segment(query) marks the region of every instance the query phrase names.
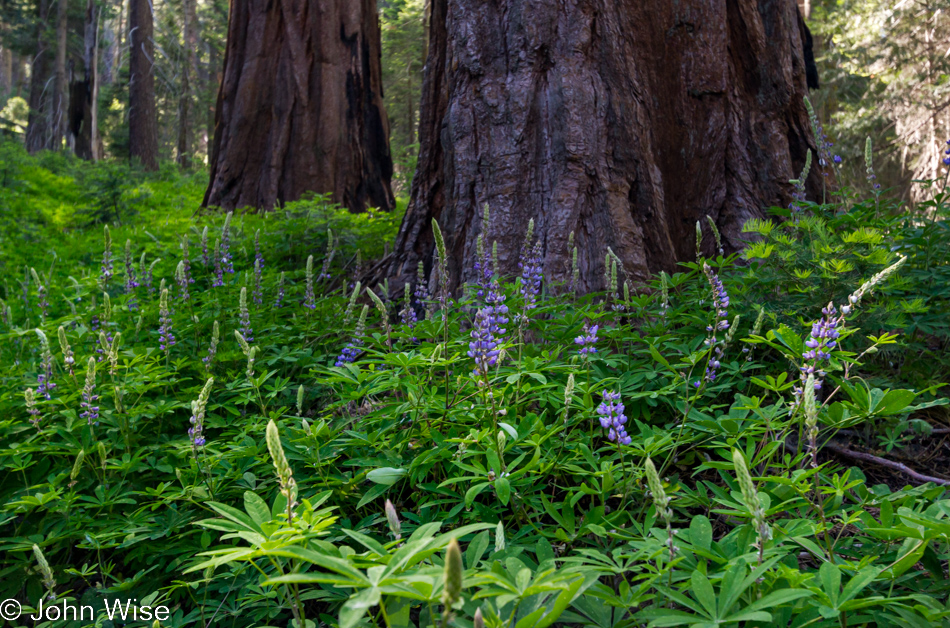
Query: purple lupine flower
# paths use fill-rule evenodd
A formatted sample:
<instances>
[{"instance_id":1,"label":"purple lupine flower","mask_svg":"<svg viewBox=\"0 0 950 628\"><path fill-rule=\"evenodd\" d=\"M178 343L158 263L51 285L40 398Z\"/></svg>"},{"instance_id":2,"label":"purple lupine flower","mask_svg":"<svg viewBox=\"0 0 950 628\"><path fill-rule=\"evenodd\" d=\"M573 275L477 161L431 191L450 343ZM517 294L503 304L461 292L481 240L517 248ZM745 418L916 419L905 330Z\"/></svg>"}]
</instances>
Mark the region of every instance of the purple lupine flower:
<instances>
[{"instance_id":1,"label":"purple lupine flower","mask_svg":"<svg viewBox=\"0 0 950 628\"><path fill-rule=\"evenodd\" d=\"M278 283L277 294L274 306L275 309L278 309L282 307L282 303L285 297L285 291L284 282L285 276L283 272L281 272Z\"/></svg>"},{"instance_id":2,"label":"purple lupine flower","mask_svg":"<svg viewBox=\"0 0 950 628\"><path fill-rule=\"evenodd\" d=\"M58 386L53 382L53 357L49 347L48 341L43 333L37 330L40 335L41 347L41 371L37 377L38 385L35 393L41 394L48 400L52 398L50 392Z\"/></svg>"},{"instance_id":3,"label":"purple lupine flower","mask_svg":"<svg viewBox=\"0 0 950 628\"><path fill-rule=\"evenodd\" d=\"M240 331L242 335L248 343L254 342L253 333L250 319L250 315L247 303L247 291L246 287L242 287L240 292L239 301L239 319L241 327Z\"/></svg>"},{"instance_id":4,"label":"purple lupine flower","mask_svg":"<svg viewBox=\"0 0 950 628\"><path fill-rule=\"evenodd\" d=\"M522 272L521 294L525 301L525 310L532 309L536 306L536 299L539 294L543 277L541 241L537 240L526 259L519 260L519 267Z\"/></svg>"},{"instance_id":5,"label":"purple lupine flower","mask_svg":"<svg viewBox=\"0 0 950 628\"><path fill-rule=\"evenodd\" d=\"M203 435L203 422L211 388L215 378L209 378L200 393L197 399L191 402L192 414L189 420L192 427L187 431L193 448L193 452L197 457L198 449L206 445L206 440Z\"/></svg>"},{"instance_id":6,"label":"purple lupine flower","mask_svg":"<svg viewBox=\"0 0 950 628\"><path fill-rule=\"evenodd\" d=\"M419 321L411 299L411 288L408 282L404 286L404 297L403 308L399 313L402 322L407 328L410 334L413 331L415 324ZM417 337L412 337L411 342L418 342Z\"/></svg>"},{"instance_id":7,"label":"purple lupine flower","mask_svg":"<svg viewBox=\"0 0 950 628\"><path fill-rule=\"evenodd\" d=\"M222 230L219 255L223 271L232 274L234 273L233 262L230 252L230 223L234 212L227 212Z\"/></svg>"},{"instance_id":8,"label":"purple lupine flower","mask_svg":"<svg viewBox=\"0 0 950 628\"><path fill-rule=\"evenodd\" d=\"M950 166L950 139L948 139L946 143L947 143L948 147L944 152L945 153L943 154L948 155L942 159L942 163L947 166Z\"/></svg>"},{"instance_id":9,"label":"purple lupine flower","mask_svg":"<svg viewBox=\"0 0 950 628\"><path fill-rule=\"evenodd\" d=\"M188 237L186 236L182 238L180 245L182 252L182 258L181 262L183 266L184 275L188 284L196 283L191 273L190 254L190 245Z\"/></svg>"},{"instance_id":10,"label":"purple lupine flower","mask_svg":"<svg viewBox=\"0 0 950 628\"><path fill-rule=\"evenodd\" d=\"M803 364L800 368L800 378L803 385L794 387L793 392L794 400L790 408L790 414L801 404L804 384L811 374L814 378L814 388L816 392L822 388L823 380L826 374L821 368L822 363L830 359L830 353L837 345L840 333L838 328L843 321L843 317L851 308L847 306L840 315L833 303L829 303L822 311L823 318L813 324L809 338L805 343L806 350L802 354Z\"/></svg>"},{"instance_id":11,"label":"purple lupine flower","mask_svg":"<svg viewBox=\"0 0 950 628\"><path fill-rule=\"evenodd\" d=\"M347 363L352 363L361 352L360 346L362 342L355 338L345 346L345 347L334 363L335 367L340 367Z\"/></svg>"},{"instance_id":12,"label":"purple lupine flower","mask_svg":"<svg viewBox=\"0 0 950 628\"><path fill-rule=\"evenodd\" d=\"M176 344L175 338L172 332L172 320L168 305L168 290L163 288L160 297L159 320L160 324L159 329L159 337L160 349L164 351L167 357L171 347Z\"/></svg>"},{"instance_id":13,"label":"purple lupine flower","mask_svg":"<svg viewBox=\"0 0 950 628\"><path fill-rule=\"evenodd\" d=\"M508 323L508 307L504 304L505 296L494 280L489 290L486 300L487 305L477 312L474 326L471 333L471 338L468 355L475 359L476 366L473 372L473 378L487 377L490 368L496 365L500 352L498 348L502 343L506 329L501 326Z\"/></svg>"},{"instance_id":14,"label":"purple lupine flower","mask_svg":"<svg viewBox=\"0 0 950 628\"><path fill-rule=\"evenodd\" d=\"M260 259L255 259L254 274L254 289L252 294L254 303L259 306L263 304L262 273L262 263Z\"/></svg>"},{"instance_id":15,"label":"purple lupine flower","mask_svg":"<svg viewBox=\"0 0 950 628\"><path fill-rule=\"evenodd\" d=\"M708 383L715 380L717 370L720 366L720 361L723 355L723 351L717 337L718 332L729 329L728 315L729 297L721 281L715 272L708 264L704 263L703 271L711 288L715 313L713 324L707 326L708 337L705 341L706 346L710 347L713 352L708 364L704 378Z\"/></svg>"},{"instance_id":16,"label":"purple lupine flower","mask_svg":"<svg viewBox=\"0 0 950 628\"><path fill-rule=\"evenodd\" d=\"M597 349L595 345L598 340L597 334L599 330L599 325L590 326L589 322L585 321L583 328L582 334L574 338L574 343L580 347L578 350L579 355L587 357L591 354L596 353Z\"/></svg>"},{"instance_id":17,"label":"purple lupine flower","mask_svg":"<svg viewBox=\"0 0 950 628\"><path fill-rule=\"evenodd\" d=\"M364 305L353 336L351 340L345 347L334 363L334 366L340 367L347 363L352 363L361 352L361 347L363 343L362 337L364 333L366 318L368 314L369 306Z\"/></svg>"},{"instance_id":18,"label":"purple lupine flower","mask_svg":"<svg viewBox=\"0 0 950 628\"><path fill-rule=\"evenodd\" d=\"M255 232L254 244L255 254L255 263L259 263L261 271L263 271L265 264L264 258L261 252L260 245L260 229Z\"/></svg>"},{"instance_id":19,"label":"purple lupine flower","mask_svg":"<svg viewBox=\"0 0 950 628\"><path fill-rule=\"evenodd\" d=\"M842 163L842 159L841 156L836 154L836 155L833 156L833 162L836 164L840 164Z\"/></svg>"},{"instance_id":20,"label":"purple lupine flower","mask_svg":"<svg viewBox=\"0 0 950 628\"><path fill-rule=\"evenodd\" d=\"M46 295L46 289L44 285L38 284L37 290L38 298L38 302L41 312L41 318L45 320L48 314L49 304L48 299Z\"/></svg>"},{"instance_id":21,"label":"purple lupine flower","mask_svg":"<svg viewBox=\"0 0 950 628\"><path fill-rule=\"evenodd\" d=\"M216 240L214 250L214 269L215 277L212 283L212 287L221 287L225 285L223 279L223 268L222 261L220 240Z\"/></svg>"},{"instance_id":22,"label":"purple lupine flower","mask_svg":"<svg viewBox=\"0 0 950 628\"><path fill-rule=\"evenodd\" d=\"M425 278L424 269L424 265L422 261L420 261L417 268L417 280L414 293L413 295L420 305L424 306L430 297L428 289L428 284Z\"/></svg>"},{"instance_id":23,"label":"purple lupine flower","mask_svg":"<svg viewBox=\"0 0 950 628\"><path fill-rule=\"evenodd\" d=\"M113 275L113 264L111 247L112 245L111 235L107 224L104 228L104 248L100 273L100 286L104 289Z\"/></svg>"},{"instance_id":24,"label":"purple lupine flower","mask_svg":"<svg viewBox=\"0 0 950 628\"><path fill-rule=\"evenodd\" d=\"M211 264L211 259L209 254L208 241L208 227L206 226L202 231L200 243L201 243L201 254L203 266L207 269Z\"/></svg>"},{"instance_id":25,"label":"purple lupine flower","mask_svg":"<svg viewBox=\"0 0 950 628\"><path fill-rule=\"evenodd\" d=\"M179 291L179 298L183 301L187 301L190 299L189 286L189 278L187 272L187 268L184 260L181 260L176 268L175 278Z\"/></svg>"},{"instance_id":26,"label":"purple lupine flower","mask_svg":"<svg viewBox=\"0 0 950 628\"><path fill-rule=\"evenodd\" d=\"M477 288L476 295L480 298L484 297L487 291L491 289L493 278L493 273L490 250L487 245L482 236L479 236L477 243L476 260L474 264L474 269L476 273L476 280Z\"/></svg>"},{"instance_id":27,"label":"purple lupine flower","mask_svg":"<svg viewBox=\"0 0 950 628\"><path fill-rule=\"evenodd\" d=\"M625 445L631 444L632 440L626 431L624 426L627 421L627 418L624 413L625 408L623 403L620 401L621 397L620 393L605 390L602 394L603 401L598 407L596 411L599 416L599 420L602 427L608 431L607 437L610 441Z\"/></svg>"},{"instance_id":28,"label":"purple lupine flower","mask_svg":"<svg viewBox=\"0 0 950 628\"><path fill-rule=\"evenodd\" d=\"M30 423L38 430L40 430L41 412L36 403L35 396L35 391L28 387L24 392L25 401L28 413L30 416Z\"/></svg>"},{"instance_id":29,"label":"purple lupine flower","mask_svg":"<svg viewBox=\"0 0 950 628\"><path fill-rule=\"evenodd\" d=\"M95 405L99 397L95 394L96 380L96 360L90 356L87 366L85 383L82 394L82 399L80 406L83 410L79 417L87 419L87 425L98 425L99 413L99 407Z\"/></svg>"},{"instance_id":30,"label":"purple lupine flower","mask_svg":"<svg viewBox=\"0 0 950 628\"><path fill-rule=\"evenodd\" d=\"M213 324L212 337L210 342L207 356L202 359L207 370L210 371L215 357L219 341L219 327L218 322L216 319Z\"/></svg>"},{"instance_id":31,"label":"purple lupine flower","mask_svg":"<svg viewBox=\"0 0 950 628\"><path fill-rule=\"evenodd\" d=\"M125 285L125 291L128 296L127 306L129 311L135 311L139 308L135 295L135 288L139 287L139 283L136 278L134 262L131 251L131 240L127 240L124 253L124 259L126 280Z\"/></svg>"}]
</instances>

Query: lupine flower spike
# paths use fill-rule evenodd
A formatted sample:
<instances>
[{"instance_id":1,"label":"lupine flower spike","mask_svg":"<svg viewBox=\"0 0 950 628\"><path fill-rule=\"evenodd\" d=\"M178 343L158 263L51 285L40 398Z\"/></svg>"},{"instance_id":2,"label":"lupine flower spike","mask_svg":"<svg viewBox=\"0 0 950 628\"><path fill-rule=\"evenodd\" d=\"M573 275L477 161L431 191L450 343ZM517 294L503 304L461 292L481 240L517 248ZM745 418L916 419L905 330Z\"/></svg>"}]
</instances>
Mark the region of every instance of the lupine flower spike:
<instances>
[{"instance_id":1,"label":"lupine flower spike","mask_svg":"<svg viewBox=\"0 0 950 628\"><path fill-rule=\"evenodd\" d=\"M387 348L392 349L391 330L387 308L379 296L374 293L371 289L367 288L366 291L375 305L381 317L381 321L386 335Z\"/></svg>"},{"instance_id":2,"label":"lupine flower spike","mask_svg":"<svg viewBox=\"0 0 950 628\"><path fill-rule=\"evenodd\" d=\"M51 399L51 391L57 386L53 381L53 359L49 344L48 338L42 330L36 329L36 333L40 341L41 349L41 359L40 372L37 377L38 383L36 392L43 395L47 400Z\"/></svg>"},{"instance_id":3,"label":"lupine flower spike","mask_svg":"<svg viewBox=\"0 0 950 628\"><path fill-rule=\"evenodd\" d=\"M211 370L216 353L220 337L219 334L219 325L217 320L213 321L212 336L209 346L208 353L202 360L204 362L206 370L211 371Z\"/></svg>"},{"instance_id":4,"label":"lupine flower spike","mask_svg":"<svg viewBox=\"0 0 950 628\"><path fill-rule=\"evenodd\" d=\"M273 420L269 420L266 429L266 444L275 468L281 492L287 500L288 523L293 520L293 509L296 505L297 489L292 470L284 452L277 427Z\"/></svg>"},{"instance_id":5,"label":"lupine flower spike","mask_svg":"<svg viewBox=\"0 0 950 628\"><path fill-rule=\"evenodd\" d=\"M159 341L160 349L168 356L171 348L176 343L175 338L172 332L172 320L168 305L168 290L163 288L160 295L159 318Z\"/></svg>"},{"instance_id":6,"label":"lupine flower spike","mask_svg":"<svg viewBox=\"0 0 950 628\"><path fill-rule=\"evenodd\" d=\"M183 301L188 301L190 298L189 290L188 286L189 282L186 272L184 260L180 260L175 273L176 283L179 289L179 298Z\"/></svg>"},{"instance_id":7,"label":"lupine flower spike","mask_svg":"<svg viewBox=\"0 0 950 628\"><path fill-rule=\"evenodd\" d=\"M58 329L58 337L60 346L63 356L64 364L69 372L70 376L74 376L74 368L75 360L73 351L71 348L67 338L65 328L61 325Z\"/></svg>"},{"instance_id":8,"label":"lupine flower spike","mask_svg":"<svg viewBox=\"0 0 950 628\"><path fill-rule=\"evenodd\" d=\"M211 265L211 261L209 253L208 242L208 228L209 227L205 226L201 234L200 242L202 253L202 262L205 268L207 268Z\"/></svg>"},{"instance_id":9,"label":"lupine flower spike","mask_svg":"<svg viewBox=\"0 0 950 628\"><path fill-rule=\"evenodd\" d=\"M274 305L274 308L277 309L281 308L283 301L285 297L285 273L281 272L279 277L277 289L277 294Z\"/></svg>"},{"instance_id":10,"label":"lupine flower spike","mask_svg":"<svg viewBox=\"0 0 950 628\"><path fill-rule=\"evenodd\" d=\"M697 262L703 259L702 248L703 237L702 230L701 222L697 220L696 225L696 256Z\"/></svg>"},{"instance_id":11,"label":"lupine flower spike","mask_svg":"<svg viewBox=\"0 0 950 628\"><path fill-rule=\"evenodd\" d=\"M483 386L485 382L481 378L487 378L490 369L496 365L500 354L499 346L503 343L503 336L507 330L501 326L508 323L508 308L504 302L504 293L499 290L497 283L493 282L488 294L486 306L478 310L471 334L468 355L475 359L475 368L472 376L479 380L479 385Z\"/></svg>"},{"instance_id":12,"label":"lupine flower spike","mask_svg":"<svg viewBox=\"0 0 950 628\"><path fill-rule=\"evenodd\" d=\"M574 343L579 346L578 354L585 358L589 358L591 354L597 353L596 344L598 340L597 334L600 326L596 325L591 326L588 321L585 321L583 328L582 334L574 338Z\"/></svg>"},{"instance_id":13,"label":"lupine flower spike","mask_svg":"<svg viewBox=\"0 0 950 628\"><path fill-rule=\"evenodd\" d=\"M149 264L144 280L145 282L144 284L147 290L150 297L151 297L155 294L155 290L153 286L154 276L154 267L161 261L160 257Z\"/></svg>"},{"instance_id":14,"label":"lupine flower spike","mask_svg":"<svg viewBox=\"0 0 950 628\"><path fill-rule=\"evenodd\" d=\"M811 458L810 464L813 468L817 467L817 456L818 448L817 443L818 429L817 425L818 413L815 391L814 380L814 374L810 374L806 381L803 394L804 400L805 423L807 447Z\"/></svg>"},{"instance_id":15,"label":"lupine flower spike","mask_svg":"<svg viewBox=\"0 0 950 628\"><path fill-rule=\"evenodd\" d=\"M843 326L845 317L851 313L854 307L858 306L865 294L894 274L906 261L907 257L901 257L897 262L874 275L849 296L846 304L841 306L840 311L830 302L822 311L822 318L813 324L810 336L805 343L806 348L802 356L803 363L799 370L802 386L796 386L793 391L795 399L789 410L790 415L800 406L805 383L809 376L814 376L814 391L821 390L826 372L820 367L831 358L831 351L836 348Z\"/></svg>"},{"instance_id":16,"label":"lupine flower spike","mask_svg":"<svg viewBox=\"0 0 950 628\"><path fill-rule=\"evenodd\" d=\"M38 301L41 313L41 318L44 322L48 314L49 304L46 287L44 285L39 275L35 269L31 267L30 270L33 280L36 285Z\"/></svg>"},{"instance_id":17,"label":"lupine flower spike","mask_svg":"<svg viewBox=\"0 0 950 628\"><path fill-rule=\"evenodd\" d=\"M24 389L24 397L27 411L30 416L30 423L38 430L40 430L41 412L37 405L35 397L35 391L31 388Z\"/></svg>"},{"instance_id":18,"label":"lupine flower spike","mask_svg":"<svg viewBox=\"0 0 950 628\"><path fill-rule=\"evenodd\" d=\"M448 285L448 264L447 251L442 233L437 221L432 219L433 236L434 236L438 261L437 267L438 271L438 286L439 294L438 298L442 312L443 324L447 319Z\"/></svg>"},{"instance_id":19,"label":"lupine flower spike","mask_svg":"<svg viewBox=\"0 0 950 628\"><path fill-rule=\"evenodd\" d=\"M258 229L255 233L254 243L255 255L255 262L259 264L261 270L263 271L265 265L265 261L263 256L261 252L260 243L260 230Z\"/></svg>"},{"instance_id":20,"label":"lupine flower spike","mask_svg":"<svg viewBox=\"0 0 950 628\"><path fill-rule=\"evenodd\" d=\"M418 321L416 313L411 301L411 286L407 281L404 285L403 307L399 312L401 323L407 328L407 332L411 334L415 325ZM409 340L413 343L417 342L417 338L413 337Z\"/></svg>"},{"instance_id":21,"label":"lupine flower spike","mask_svg":"<svg viewBox=\"0 0 950 628\"><path fill-rule=\"evenodd\" d=\"M336 252L335 240L332 230L328 229L327 232L327 248L326 253L318 279L322 281L328 280L332 277L329 272L331 264Z\"/></svg>"},{"instance_id":22,"label":"lupine flower spike","mask_svg":"<svg viewBox=\"0 0 950 628\"><path fill-rule=\"evenodd\" d=\"M647 458L645 462L645 472L657 515L665 521L668 537L668 541L670 560L675 558L676 547L674 545L674 537L672 527L673 512L669 507L671 500L666 494L657 470L651 459Z\"/></svg>"},{"instance_id":23,"label":"lupine flower spike","mask_svg":"<svg viewBox=\"0 0 950 628\"><path fill-rule=\"evenodd\" d=\"M100 271L99 283L100 289L105 290L108 285L109 281L113 275L112 244L111 234L108 225L104 225L104 248Z\"/></svg>"},{"instance_id":24,"label":"lupine flower spike","mask_svg":"<svg viewBox=\"0 0 950 628\"><path fill-rule=\"evenodd\" d=\"M632 439L625 430L625 425L627 418L624 413L625 408L619 393L605 390L602 394L602 401L596 411L599 416L601 427L607 430L607 438L611 441L623 445L631 445Z\"/></svg>"},{"instance_id":25,"label":"lupine flower spike","mask_svg":"<svg viewBox=\"0 0 950 628\"><path fill-rule=\"evenodd\" d=\"M262 272L261 260L255 258L254 271L254 281L253 300L255 304L259 306L263 304Z\"/></svg>"},{"instance_id":26,"label":"lupine flower spike","mask_svg":"<svg viewBox=\"0 0 950 628\"><path fill-rule=\"evenodd\" d=\"M669 295L669 281L665 272L661 270L660 276L661 288L660 311L660 316L665 316L670 308Z\"/></svg>"},{"instance_id":27,"label":"lupine flower spike","mask_svg":"<svg viewBox=\"0 0 950 628\"><path fill-rule=\"evenodd\" d=\"M234 334L243 352L247 358L246 374L248 379L251 380L254 374L254 366L256 359L257 347L251 347L247 341L239 331L235 330Z\"/></svg>"},{"instance_id":28,"label":"lupine flower spike","mask_svg":"<svg viewBox=\"0 0 950 628\"><path fill-rule=\"evenodd\" d=\"M239 301L239 317L241 328L241 332L248 343L254 342L253 333L250 319L250 315L247 302L247 291L246 287L242 287L240 292Z\"/></svg>"},{"instance_id":29,"label":"lupine flower spike","mask_svg":"<svg viewBox=\"0 0 950 628\"><path fill-rule=\"evenodd\" d=\"M140 285L137 280L134 266L134 262L131 250L131 240L128 238L125 244L124 256L125 272L126 276L125 291L129 297L127 303L128 311L134 311L138 309L138 304L135 297L135 289Z\"/></svg>"},{"instance_id":30,"label":"lupine flower spike","mask_svg":"<svg viewBox=\"0 0 950 628\"><path fill-rule=\"evenodd\" d=\"M96 358L90 357L87 364L85 383L82 394L82 399L80 406L83 411L79 417L86 419L88 425L98 425L99 413L99 408L96 404L99 396L95 394L96 382Z\"/></svg>"},{"instance_id":31,"label":"lupine flower spike","mask_svg":"<svg viewBox=\"0 0 950 628\"><path fill-rule=\"evenodd\" d=\"M707 215L706 218L714 237L716 243L717 249L719 255L724 255L724 248L722 243L721 234L713 219Z\"/></svg>"},{"instance_id":32,"label":"lupine flower spike","mask_svg":"<svg viewBox=\"0 0 950 628\"><path fill-rule=\"evenodd\" d=\"M305 273L305 292L304 307L312 310L316 308L314 288L313 265L313 256L311 255L307 258Z\"/></svg>"},{"instance_id":33,"label":"lupine flower spike","mask_svg":"<svg viewBox=\"0 0 950 628\"><path fill-rule=\"evenodd\" d=\"M830 164L839 164L841 160L840 156L836 155L832 156L831 149L834 145L823 131L823 127L809 99L806 95L803 100L808 114L815 139L818 145L818 163L820 168L824 169L824 167ZM822 176L827 176L827 171L821 170Z\"/></svg>"},{"instance_id":34,"label":"lupine flower spike","mask_svg":"<svg viewBox=\"0 0 950 628\"><path fill-rule=\"evenodd\" d=\"M463 584L464 567L461 550L457 540L453 538L449 543L446 552L444 574L444 586L441 600L444 606L442 626L447 626L454 612L454 607L460 600Z\"/></svg>"},{"instance_id":35,"label":"lupine flower spike","mask_svg":"<svg viewBox=\"0 0 950 628\"><path fill-rule=\"evenodd\" d=\"M360 353L363 342L362 337L364 333L366 321L369 309L369 305L364 305L357 323L356 329L351 340L345 347L335 362L333 366L340 367L347 363L352 363Z\"/></svg>"},{"instance_id":36,"label":"lupine flower spike","mask_svg":"<svg viewBox=\"0 0 950 628\"><path fill-rule=\"evenodd\" d=\"M346 306L344 313L343 323L344 327L349 325L357 300L362 289L361 286L361 282L357 281L353 288Z\"/></svg>"},{"instance_id":37,"label":"lupine flower spike","mask_svg":"<svg viewBox=\"0 0 950 628\"><path fill-rule=\"evenodd\" d=\"M225 285L223 280L224 268L222 264L221 248L220 241L216 239L214 249L214 269L215 277L212 283L212 287L221 287Z\"/></svg>"},{"instance_id":38,"label":"lupine flower spike","mask_svg":"<svg viewBox=\"0 0 950 628\"><path fill-rule=\"evenodd\" d=\"M219 252L222 269L229 274L233 274L234 272L232 257L230 251L230 226L233 215L233 211L229 211L226 215L222 229Z\"/></svg>"},{"instance_id":39,"label":"lupine flower spike","mask_svg":"<svg viewBox=\"0 0 950 628\"><path fill-rule=\"evenodd\" d=\"M806 199L805 183L811 168L812 160L812 154L809 148L806 153L806 159L803 169L799 178L790 180L790 182L794 187L792 194L793 200L789 207L794 212L799 213L804 210L802 204Z\"/></svg>"},{"instance_id":40,"label":"lupine flower spike","mask_svg":"<svg viewBox=\"0 0 950 628\"><path fill-rule=\"evenodd\" d=\"M764 510L761 505L755 485L749 472L745 456L737 449L733 449L733 460L737 478L745 504L751 514L758 538L756 546L758 550L758 559L760 565L764 558L765 543L771 538L771 532L766 520Z\"/></svg>"},{"instance_id":41,"label":"lupine flower spike","mask_svg":"<svg viewBox=\"0 0 950 628\"><path fill-rule=\"evenodd\" d=\"M388 526L395 539L401 539L401 523L399 519L397 511L391 501L387 498L384 508Z\"/></svg>"},{"instance_id":42,"label":"lupine flower spike","mask_svg":"<svg viewBox=\"0 0 950 628\"><path fill-rule=\"evenodd\" d=\"M56 598L54 591L56 583L52 570L41 549L37 544L33 544L32 548L36 559L39 566L39 570L42 575L42 579L48 599L52 600Z\"/></svg>"},{"instance_id":43,"label":"lupine flower spike","mask_svg":"<svg viewBox=\"0 0 950 628\"><path fill-rule=\"evenodd\" d=\"M192 401L191 405L192 411L192 415L189 420L191 425L188 431L189 438L191 442L194 455L197 456L198 450L205 445L206 440L203 434L203 422L205 417L206 407L210 396L210 392L214 382L214 378L210 377L206 382L197 399Z\"/></svg>"},{"instance_id":44,"label":"lupine flower spike","mask_svg":"<svg viewBox=\"0 0 950 628\"><path fill-rule=\"evenodd\" d=\"M525 310L533 309L536 305L537 298L540 293L541 285L543 277L542 264L542 252L540 240L537 240L528 254L528 258L518 264L522 272L521 294L524 299L524 306Z\"/></svg>"},{"instance_id":45,"label":"lupine flower spike","mask_svg":"<svg viewBox=\"0 0 950 628\"><path fill-rule=\"evenodd\" d=\"M723 347L718 344L718 333L727 330L730 326L727 319L728 315L729 297L721 281L713 270L708 264L704 263L703 270L712 291L714 309L715 315L713 323L707 327L708 336L705 342L712 352L706 370L704 378L707 383L715 380L716 372L720 365L720 361L723 355ZM694 387L699 387L700 382L694 382Z\"/></svg>"}]
</instances>

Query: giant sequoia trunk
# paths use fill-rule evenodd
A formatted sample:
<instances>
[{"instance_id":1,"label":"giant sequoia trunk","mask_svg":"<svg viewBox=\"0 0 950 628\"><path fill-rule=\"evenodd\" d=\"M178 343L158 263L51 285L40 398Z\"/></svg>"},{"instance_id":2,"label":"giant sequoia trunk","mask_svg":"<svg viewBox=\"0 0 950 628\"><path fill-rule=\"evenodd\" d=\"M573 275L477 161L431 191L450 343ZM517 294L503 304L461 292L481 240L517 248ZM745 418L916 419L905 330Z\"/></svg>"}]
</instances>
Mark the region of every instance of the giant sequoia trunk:
<instances>
[{"instance_id":1,"label":"giant sequoia trunk","mask_svg":"<svg viewBox=\"0 0 950 628\"><path fill-rule=\"evenodd\" d=\"M433 254L432 217L440 222L451 255L449 286L472 279L480 210L487 202L493 213L487 239L498 241L502 270L514 271L528 219L533 218L543 246L545 277L563 280L569 267L567 244L572 231L579 249L580 290L603 288L604 255L608 245L621 259L632 281L693 257L695 222L709 215L719 227L728 251L741 247L741 225L749 218L763 216L763 207L788 204L791 186L813 142L803 101L806 91L803 49L795 0L571 0L433 0L428 55L421 112L420 154L409 207L397 238L393 258L385 262L381 274L398 280L410 277L420 259L430 273Z\"/></svg>"},{"instance_id":2,"label":"giant sequoia trunk","mask_svg":"<svg viewBox=\"0 0 950 628\"><path fill-rule=\"evenodd\" d=\"M130 47L129 70L129 95L130 99L129 118L129 149L131 157L139 160L146 170L158 170L157 116L155 103L153 21L151 0L129 0L129 41Z\"/></svg>"},{"instance_id":3,"label":"giant sequoia trunk","mask_svg":"<svg viewBox=\"0 0 950 628\"><path fill-rule=\"evenodd\" d=\"M46 85L49 78L52 58L47 41L47 33L49 14L49 0L38 0L36 30L37 51L32 59L30 71L29 109L27 130L25 138L25 146L31 154L51 147L51 122L52 96Z\"/></svg>"},{"instance_id":4,"label":"giant sequoia trunk","mask_svg":"<svg viewBox=\"0 0 950 628\"><path fill-rule=\"evenodd\" d=\"M204 204L230 209L246 206L269 209L276 204L297 199L305 192L331 193L334 200L357 212L371 206L390 209L394 204L390 186L392 164L388 143L388 123L382 100L379 28L374 0L232 0L224 70L218 97L209 186Z\"/></svg>"}]
</instances>

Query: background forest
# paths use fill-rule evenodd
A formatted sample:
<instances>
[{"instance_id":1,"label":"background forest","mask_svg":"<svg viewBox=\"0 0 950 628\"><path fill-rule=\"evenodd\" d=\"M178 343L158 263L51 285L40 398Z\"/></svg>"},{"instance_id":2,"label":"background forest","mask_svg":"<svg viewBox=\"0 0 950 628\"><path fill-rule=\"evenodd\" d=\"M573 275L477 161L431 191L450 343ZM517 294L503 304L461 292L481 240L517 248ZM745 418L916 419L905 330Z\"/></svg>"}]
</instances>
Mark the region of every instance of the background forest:
<instances>
[{"instance_id":1,"label":"background forest","mask_svg":"<svg viewBox=\"0 0 950 628\"><path fill-rule=\"evenodd\" d=\"M0 625L20 627L540 628L950 626L950 60L949 1L664 2L616 0L617 12L584 12L591 2L444 0L257 1L253 0L0 0ZM89 607L89 616L68 617L66 606Z\"/></svg>"}]
</instances>

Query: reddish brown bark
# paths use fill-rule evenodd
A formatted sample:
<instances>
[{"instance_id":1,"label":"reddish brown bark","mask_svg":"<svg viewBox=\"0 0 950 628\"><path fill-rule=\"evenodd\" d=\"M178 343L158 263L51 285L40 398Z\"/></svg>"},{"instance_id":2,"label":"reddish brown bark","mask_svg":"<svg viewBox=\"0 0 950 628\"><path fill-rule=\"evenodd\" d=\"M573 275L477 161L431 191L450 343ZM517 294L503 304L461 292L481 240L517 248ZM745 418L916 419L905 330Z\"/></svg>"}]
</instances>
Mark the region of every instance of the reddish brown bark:
<instances>
[{"instance_id":1,"label":"reddish brown bark","mask_svg":"<svg viewBox=\"0 0 950 628\"><path fill-rule=\"evenodd\" d=\"M695 221L713 217L730 252L741 246L741 225L749 218L762 216L764 206L789 204L790 179L797 176L812 140L803 100L806 93L803 49L795 0L656 0L498 0L433 0L428 59L421 107L420 154L410 205L383 275L398 281L412 276L420 258L431 270L433 252L432 217L441 224L451 256L449 285L472 279L480 208L488 202L493 218L487 239L498 241L502 270L513 272L528 219L533 218L544 248L546 278L565 279L568 235L573 231L579 248L580 290L603 289L604 253L611 246L635 281L694 256Z\"/></svg>"},{"instance_id":2,"label":"reddish brown bark","mask_svg":"<svg viewBox=\"0 0 950 628\"><path fill-rule=\"evenodd\" d=\"M151 0L129 0L129 41L130 47L129 70L129 90L130 98L129 121L130 139L129 148L131 157L140 161L141 165L148 170L158 170L157 116L155 103L153 21L151 6Z\"/></svg>"},{"instance_id":3,"label":"reddish brown bark","mask_svg":"<svg viewBox=\"0 0 950 628\"><path fill-rule=\"evenodd\" d=\"M25 144L27 150L31 153L50 148L52 144L51 127L52 96L46 85L50 75L53 58L47 42L47 36L49 13L49 0L38 0L36 30L37 52L32 58L29 97L29 113Z\"/></svg>"},{"instance_id":4,"label":"reddish brown bark","mask_svg":"<svg viewBox=\"0 0 950 628\"><path fill-rule=\"evenodd\" d=\"M225 64L218 99L211 164L211 178L204 204L229 209L247 206L268 209L279 203L298 199L306 191L332 194L333 199L356 212L372 206L388 209L394 205L390 184L392 164L388 143L388 123L382 101L379 30L374 0L233 0L231 7Z\"/></svg>"}]
</instances>

